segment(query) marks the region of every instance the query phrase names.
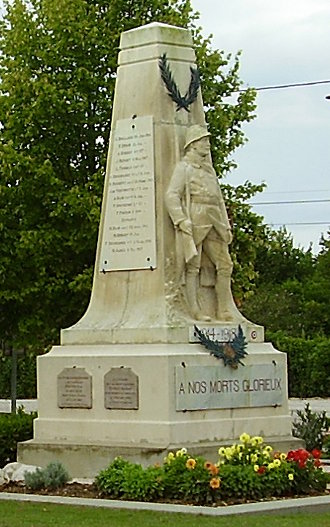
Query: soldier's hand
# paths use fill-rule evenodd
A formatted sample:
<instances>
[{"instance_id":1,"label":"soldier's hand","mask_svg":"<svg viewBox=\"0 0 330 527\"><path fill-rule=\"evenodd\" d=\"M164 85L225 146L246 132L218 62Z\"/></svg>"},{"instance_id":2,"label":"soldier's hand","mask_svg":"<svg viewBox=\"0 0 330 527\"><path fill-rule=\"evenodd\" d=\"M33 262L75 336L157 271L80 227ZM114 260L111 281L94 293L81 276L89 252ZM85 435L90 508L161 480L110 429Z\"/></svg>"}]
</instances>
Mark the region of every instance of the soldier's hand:
<instances>
[{"instance_id":1,"label":"soldier's hand","mask_svg":"<svg viewBox=\"0 0 330 527\"><path fill-rule=\"evenodd\" d=\"M230 229L227 229L226 233L226 237L227 237L226 243L230 244L232 243L233 237L232 233Z\"/></svg>"},{"instance_id":2,"label":"soldier's hand","mask_svg":"<svg viewBox=\"0 0 330 527\"><path fill-rule=\"evenodd\" d=\"M223 224L221 224L220 227L220 232L218 231L223 241L228 244L231 244L233 238L232 234L231 229L226 226Z\"/></svg>"},{"instance_id":3,"label":"soldier's hand","mask_svg":"<svg viewBox=\"0 0 330 527\"><path fill-rule=\"evenodd\" d=\"M179 223L179 229L183 232L189 235L192 235L192 224L190 220L186 219Z\"/></svg>"}]
</instances>

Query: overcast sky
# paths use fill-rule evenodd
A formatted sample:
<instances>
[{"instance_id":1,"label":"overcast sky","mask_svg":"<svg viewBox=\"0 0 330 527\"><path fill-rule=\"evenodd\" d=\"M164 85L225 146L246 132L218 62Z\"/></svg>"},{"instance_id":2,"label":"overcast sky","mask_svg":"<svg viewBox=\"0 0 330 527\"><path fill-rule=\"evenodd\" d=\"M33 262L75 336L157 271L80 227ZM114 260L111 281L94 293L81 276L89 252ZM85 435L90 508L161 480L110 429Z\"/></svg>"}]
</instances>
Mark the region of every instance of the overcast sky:
<instances>
[{"instance_id":1,"label":"overcast sky","mask_svg":"<svg viewBox=\"0 0 330 527\"><path fill-rule=\"evenodd\" d=\"M328 200L324 202L255 206L254 210L265 217L266 224L285 224L294 237L295 245L307 248L312 241L314 253L318 251L321 232L325 234L330 225L330 100L324 99L330 92L330 83L311 86L260 91L257 97L257 119L243 127L250 141L233 156L240 166L228 176L228 182L236 185L248 180L257 183L264 181L268 188L253 201L266 202ZM240 76L245 86L260 87L330 80L330 0L278 0L272 3L261 0L191 0L194 9L200 12L200 23L205 37L213 33L212 47L234 53L242 49Z\"/></svg>"}]
</instances>

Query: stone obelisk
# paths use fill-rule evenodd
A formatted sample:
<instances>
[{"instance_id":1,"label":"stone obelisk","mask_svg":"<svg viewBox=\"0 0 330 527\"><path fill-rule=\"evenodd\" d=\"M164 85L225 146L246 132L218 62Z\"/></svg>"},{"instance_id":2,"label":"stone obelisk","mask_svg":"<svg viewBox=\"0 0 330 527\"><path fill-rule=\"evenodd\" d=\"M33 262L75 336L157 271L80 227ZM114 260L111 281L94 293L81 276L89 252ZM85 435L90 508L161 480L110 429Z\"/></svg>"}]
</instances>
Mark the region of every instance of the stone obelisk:
<instances>
[{"instance_id":1,"label":"stone obelisk","mask_svg":"<svg viewBox=\"0 0 330 527\"><path fill-rule=\"evenodd\" d=\"M156 23L123 32L121 40L103 201L91 299L86 313L76 325L61 332L61 345L53 347L48 354L38 358L38 397L39 415L35 423L34 440L19 445L18 457L21 462L43 465L54 459L61 460L73 476L93 476L117 455L145 463L160 461L167 451L184 446L193 452L216 454L219 444L228 444L243 432L264 436L275 443L292 442L287 399L286 356L263 341L263 328L247 321L235 310L231 320L221 321L215 319L215 291L207 284L200 288L200 304L206 318L197 321L192 317L178 275L175 229L165 202L165 196L175 167L188 149L187 132L195 125L207 130L191 35L188 30ZM196 334L195 324L210 343L210 339L219 341L218 356L211 355ZM244 360L238 359L244 347Z\"/></svg>"}]
</instances>

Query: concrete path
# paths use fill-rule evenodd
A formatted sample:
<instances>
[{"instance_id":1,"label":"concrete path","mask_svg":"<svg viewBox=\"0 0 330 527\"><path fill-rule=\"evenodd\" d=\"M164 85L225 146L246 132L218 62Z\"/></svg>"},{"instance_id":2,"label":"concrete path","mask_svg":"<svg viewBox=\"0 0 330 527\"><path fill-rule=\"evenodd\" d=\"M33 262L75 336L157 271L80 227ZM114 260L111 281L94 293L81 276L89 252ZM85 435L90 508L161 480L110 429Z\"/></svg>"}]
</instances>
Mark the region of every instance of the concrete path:
<instances>
[{"instance_id":1,"label":"concrete path","mask_svg":"<svg viewBox=\"0 0 330 527\"><path fill-rule=\"evenodd\" d=\"M34 495L7 493L0 493L0 500L13 500L17 501L85 506L102 508L134 510L146 510L158 512L194 514L198 515L221 516L256 514L289 514L303 512L330 512L330 496L311 497L264 502L218 507L183 505L124 501L101 499L78 498L54 496Z\"/></svg>"}]
</instances>

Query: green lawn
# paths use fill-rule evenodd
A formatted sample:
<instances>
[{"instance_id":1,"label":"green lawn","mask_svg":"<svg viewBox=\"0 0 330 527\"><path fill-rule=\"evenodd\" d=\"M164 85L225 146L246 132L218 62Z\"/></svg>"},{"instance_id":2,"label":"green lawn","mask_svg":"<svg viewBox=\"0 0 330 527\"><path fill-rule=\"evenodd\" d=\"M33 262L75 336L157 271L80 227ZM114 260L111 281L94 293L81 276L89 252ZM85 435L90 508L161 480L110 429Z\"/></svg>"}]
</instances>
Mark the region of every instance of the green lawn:
<instances>
[{"instance_id":1,"label":"green lawn","mask_svg":"<svg viewBox=\"0 0 330 527\"><path fill-rule=\"evenodd\" d=\"M113 510L109 509L34 503L10 501L0 501L0 527L123 527L131 526L138 527L174 526L179 527L260 527L309 527L313 525L319 527L330 527L330 512L321 514L313 513L302 513L290 515L262 515L217 517L143 511Z\"/></svg>"}]
</instances>

